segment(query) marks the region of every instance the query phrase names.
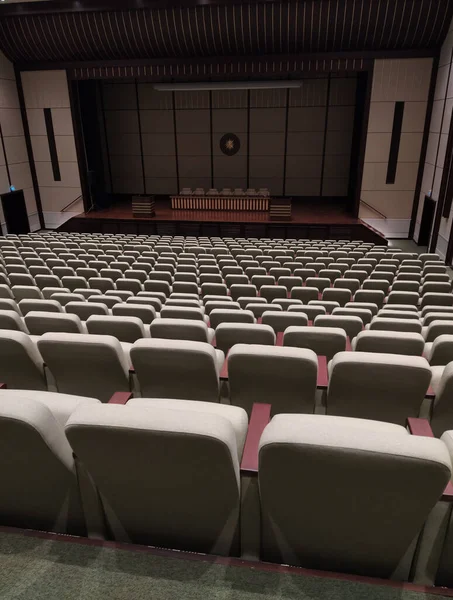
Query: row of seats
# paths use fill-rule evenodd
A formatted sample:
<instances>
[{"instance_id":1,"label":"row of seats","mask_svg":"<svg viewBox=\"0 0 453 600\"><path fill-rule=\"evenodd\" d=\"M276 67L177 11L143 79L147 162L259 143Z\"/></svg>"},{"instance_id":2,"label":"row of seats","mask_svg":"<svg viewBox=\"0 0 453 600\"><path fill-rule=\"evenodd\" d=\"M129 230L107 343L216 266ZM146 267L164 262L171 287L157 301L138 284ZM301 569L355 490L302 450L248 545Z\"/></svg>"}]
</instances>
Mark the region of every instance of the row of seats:
<instances>
[{"instance_id":1,"label":"row of seats","mask_svg":"<svg viewBox=\"0 0 453 600\"><path fill-rule=\"evenodd\" d=\"M284 333L283 339L277 338L277 344L290 345L292 339L297 339L297 346L309 347L330 358L337 352L346 349L346 335L352 342L352 349L359 350L426 356L431 365L444 365L453 360L453 307L426 307L419 316L414 307L400 307L397 311L390 306L383 307L374 317L370 308L357 307L353 302L344 308L336 307L329 316L324 308L316 305L290 304L284 312L280 304L249 304L243 309L232 302L207 301L203 307L195 300L171 298L156 313L156 304L161 302L153 297L141 296L122 303L117 300L110 310L103 301L93 302L70 301L63 305L55 299L45 300L24 299L17 303L11 299L0 299L0 329L16 330L35 335L53 331L72 333L90 333L112 335L122 342L131 343L143 337L159 337L216 343L226 353L231 346L225 338L225 331L231 330L238 342L272 344L276 341L269 327L278 335ZM313 325L309 330L300 332L298 328ZM220 327L218 337L216 333L219 326L228 323L230 327ZM319 342L317 348L312 347L315 341Z\"/></svg>"},{"instance_id":2,"label":"row of seats","mask_svg":"<svg viewBox=\"0 0 453 600\"><path fill-rule=\"evenodd\" d=\"M234 330L225 327L225 348L229 355L207 343L165 339L141 339L133 344L121 343L114 337L103 335L48 333L33 339L21 332L0 330L0 378L9 387L16 389L49 390L96 398L106 403L115 391L132 392L142 396L204 401L217 403L221 400L243 408L250 414L253 404L264 401L272 406L273 413L314 413L365 418L402 424L410 417L426 416L430 419L434 432L438 436L453 426L453 406L450 395L453 388L453 364L432 368L424 357L397 354L356 351L352 352L338 351L326 367L325 357L315 353L322 343L313 339L312 349L298 347L297 337L311 328L289 328L287 345L282 347L257 343L233 344ZM275 342L275 334L269 330L269 342ZM228 389L222 389L222 381L228 380Z\"/></svg>"},{"instance_id":3,"label":"row of seats","mask_svg":"<svg viewBox=\"0 0 453 600\"><path fill-rule=\"evenodd\" d=\"M441 440L410 434L405 427L376 421L314 415L277 414L269 423L268 405L255 404L250 421L242 408L202 402L139 398L112 398L120 404L102 404L96 399L57 394L1 390L0 395L0 472L2 480L0 499L0 524L193 551L251 558L306 567L426 583L428 575L439 586L451 582L451 494L449 488L453 450L453 431L444 433Z\"/></svg>"}]
</instances>

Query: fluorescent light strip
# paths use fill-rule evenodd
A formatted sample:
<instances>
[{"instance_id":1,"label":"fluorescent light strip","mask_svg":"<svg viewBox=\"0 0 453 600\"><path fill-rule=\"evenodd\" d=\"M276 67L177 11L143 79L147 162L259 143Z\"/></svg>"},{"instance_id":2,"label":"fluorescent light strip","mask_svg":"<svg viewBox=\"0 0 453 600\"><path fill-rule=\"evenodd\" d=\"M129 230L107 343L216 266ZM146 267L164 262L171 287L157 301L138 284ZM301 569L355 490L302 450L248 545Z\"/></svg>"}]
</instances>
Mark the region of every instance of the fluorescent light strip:
<instances>
[{"instance_id":1,"label":"fluorescent light strip","mask_svg":"<svg viewBox=\"0 0 453 600\"><path fill-rule=\"evenodd\" d=\"M174 92L183 91L195 91L218 90L244 90L267 89L285 89L302 88L302 81L264 81L246 82L215 82L185 83L163 84L155 84L153 88L157 91L170 91Z\"/></svg>"}]
</instances>

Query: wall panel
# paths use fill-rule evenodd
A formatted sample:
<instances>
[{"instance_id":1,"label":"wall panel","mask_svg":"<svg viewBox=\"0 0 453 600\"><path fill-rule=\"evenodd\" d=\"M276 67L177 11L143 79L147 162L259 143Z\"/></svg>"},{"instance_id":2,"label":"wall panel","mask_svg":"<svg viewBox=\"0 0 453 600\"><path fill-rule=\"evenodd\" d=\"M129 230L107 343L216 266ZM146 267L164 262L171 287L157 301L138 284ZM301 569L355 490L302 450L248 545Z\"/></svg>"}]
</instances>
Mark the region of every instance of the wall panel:
<instances>
[{"instance_id":1,"label":"wall panel","mask_svg":"<svg viewBox=\"0 0 453 600\"><path fill-rule=\"evenodd\" d=\"M14 185L18 189L23 189L31 228L33 230L39 229L39 222L36 203L22 121L14 67L0 52L0 128L5 148L5 155L0 142L0 193L6 193L9 189L10 185ZM2 210L0 205L0 219L4 232L6 232Z\"/></svg>"},{"instance_id":2,"label":"wall panel","mask_svg":"<svg viewBox=\"0 0 453 600\"><path fill-rule=\"evenodd\" d=\"M359 217L370 219L370 223L379 228L388 226L401 237L407 236L409 228L417 180L433 60L429 58L415 59L392 59L376 60L374 69L363 178L362 182L361 199L386 217L388 221L384 223L378 213L361 203ZM404 102L403 115L394 183L386 183L389 163L396 102ZM428 147L428 154L432 153Z\"/></svg>"},{"instance_id":3,"label":"wall panel","mask_svg":"<svg viewBox=\"0 0 453 600\"><path fill-rule=\"evenodd\" d=\"M150 83L106 82L101 83L106 127L106 144L111 158L113 190L122 194L129 184L131 193L143 190L148 193L173 194L183 187L252 188L269 187L273 195L287 194L297 196L348 196L349 168L355 107L356 77L332 77L330 82L324 77L305 79L300 89L227 90L180 92L157 92ZM232 157L224 153L220 143L223 136L228 133L237 135L241 147Z\"/></svg>"},{"instance_id":4,"label":"wall panel","mask_svg":"<svg viewBox=\"0 0 453 600\"><path fill-rule=\"evenodd\" d=\"M79 169L76 153L67 77L66 72L62 70L50 71L26 71L21 73L23 89L34 159L44 216L47 226L51 227L59 224L60 211L71 202L81 195L81 189ZM44 115L44 109L50 109L56 148L56 152L60 173L60 180L55 179L49 148L49 142Z\"/></svg>"}]
</instances>

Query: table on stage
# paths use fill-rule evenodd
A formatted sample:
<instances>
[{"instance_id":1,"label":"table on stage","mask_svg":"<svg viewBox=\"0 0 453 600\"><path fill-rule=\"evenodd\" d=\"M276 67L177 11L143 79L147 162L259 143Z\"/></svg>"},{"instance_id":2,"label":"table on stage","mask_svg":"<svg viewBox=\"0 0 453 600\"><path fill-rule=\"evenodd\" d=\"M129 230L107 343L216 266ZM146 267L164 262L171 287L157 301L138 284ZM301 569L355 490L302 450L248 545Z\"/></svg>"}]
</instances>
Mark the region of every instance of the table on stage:
<instances>
[{"instance_id":1,"label":"table on stage","mask_svg":"<svg viewBox=\"0 0 453 600\"><path fill-rule=\"evenodd\" d=\"M208 210L231 211L268 211L270 198L261 196L251 196L245 195L241 196L203 195L182 195L171 196L171 209L194 210Z\"/></svg>"}]
</instances>

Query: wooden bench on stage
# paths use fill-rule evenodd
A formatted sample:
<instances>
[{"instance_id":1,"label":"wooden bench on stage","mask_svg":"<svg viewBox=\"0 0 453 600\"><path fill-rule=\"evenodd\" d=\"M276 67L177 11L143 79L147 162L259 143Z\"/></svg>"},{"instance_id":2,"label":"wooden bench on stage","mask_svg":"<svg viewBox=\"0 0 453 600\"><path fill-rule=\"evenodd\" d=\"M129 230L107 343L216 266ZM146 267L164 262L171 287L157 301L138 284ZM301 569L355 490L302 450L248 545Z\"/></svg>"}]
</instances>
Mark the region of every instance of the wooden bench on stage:
<instances>
[{"instance_id":1,"label":"wooden bench on stage","mask_svg":"<svg viewBox=\"0 0 453 600\"><path fill-rule=\"evenodd\" d=\"M268 192L266 196L264 193L251 194L247 193L235 194L231 193L227 194L218 193L214 194L206 193L205 195L197 189L194 193L186 192L175 196L171 196L171 208L178 210L207 210L230 211L268 211L270 198Z\"/></svg>"}]
</instances>

